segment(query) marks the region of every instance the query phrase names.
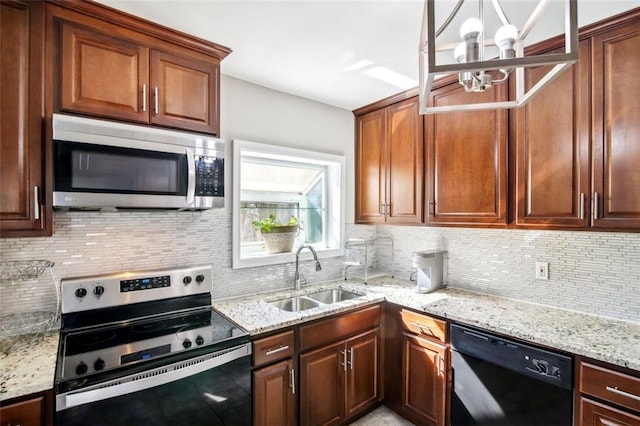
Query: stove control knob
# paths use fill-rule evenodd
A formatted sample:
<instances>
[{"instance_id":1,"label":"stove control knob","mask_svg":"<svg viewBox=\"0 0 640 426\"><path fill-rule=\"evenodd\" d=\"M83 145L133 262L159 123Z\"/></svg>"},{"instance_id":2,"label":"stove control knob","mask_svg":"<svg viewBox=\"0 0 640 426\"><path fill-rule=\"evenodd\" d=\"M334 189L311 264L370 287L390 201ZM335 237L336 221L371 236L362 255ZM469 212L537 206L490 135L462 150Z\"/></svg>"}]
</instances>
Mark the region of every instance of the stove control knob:
<instances>
[{"instance_id":1,"label":"stove control knob","mask_svg":"<svg viewBox=\"0 0 640 426\"><path fill-rule=\"evenodd\" d=\"M199 346L203 344L204 342L204 338L202 336L198 335L195 340L195 343Z\"/></svg>"},{"instance_id":2,"label":"stove control knob","mask_svg":"<svg viewBox=\"0 0 640 426\"><path fill-rule=\"evenodd\" d=\"M189 349L192 345L192 343L189 339L185 339L183 342L183 346L185 349Z\"/></svg>"},{"instance_id":3,"label":"stove control knob","mask_svg":"<svg viewBox=\"0 0 640 426\"><path fill-rule=\"evenodd\" d=\"M85 374L88 370L88 369L87 365L83 362L82 362L76 366L76 374L81 375Z\"/></svg>"},{"instance_id":4,"label":"stove control knob","mask_svg":"<svg viewBox=\"0 0 640 426\"><path fill-rule=\"evenodd\" d=\"M202 283L205 279L204 275L200 274L196 276L196 282L198 283Z\"/></svg>"},{"instance_id":5,"label":"stove control knob","mask_svg":"<svg viewBox=\"0 0 640 426\"><path fill-rule=\"evenodd\" d=\"M87 291L86 289L81 287L75 290L75 296L78 298L82 298L86 296L87 295Z\"/></svg>"},{"instance_id":6,"label":"stove control knob","mask_svg":"<svg viewBox=\"0 0 640 426\"><path fill-rule=\"evenodd\" d=\"M105 293L105 289L103 286L99 285L95 287L93 291L94 295L99 296L100 296Z\"/></svg>"},{"instance_id":7,"label":"stove control knob","mask_svg":"<svg viewBox=\"0 0 640 426\"><path fill-rule=\"evenodd\" d=\"M105 368L105 361L100 358L99 358L95 361L94 365L94 369L97 371L101 370Z\"/></svg>"},{"instance_id":8,"label":"stove control knob","mask_svg":"<svg viewBox=\"0 0 640 426\"><path fill-rule=\"evenodd\" d=\"M190 284L192 281L192 280L191 276L185 276L183 279L183 283L186 285Z\"/></svg>"}]
</instances>

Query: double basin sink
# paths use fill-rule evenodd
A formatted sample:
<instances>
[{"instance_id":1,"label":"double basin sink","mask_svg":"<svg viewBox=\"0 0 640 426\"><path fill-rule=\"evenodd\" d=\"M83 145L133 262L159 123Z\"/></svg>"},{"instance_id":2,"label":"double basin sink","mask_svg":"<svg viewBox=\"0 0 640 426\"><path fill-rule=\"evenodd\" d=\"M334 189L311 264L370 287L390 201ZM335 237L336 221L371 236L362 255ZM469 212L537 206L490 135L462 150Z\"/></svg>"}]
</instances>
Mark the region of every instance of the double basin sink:
<instances>
[{"instance_id":1,"label":"double basin sink","mask_svg":"<svg viewBox=\"0 0 640 426\"><path fill-rule=\"evenodd\" d=\"M362 295L341 289L332 289L317 292L302 296L297 296L278 300L270 302L268 304L284 311L296 312L310 309L324 305L335 303L359 297Z\"/></svg>"}]
</instances>

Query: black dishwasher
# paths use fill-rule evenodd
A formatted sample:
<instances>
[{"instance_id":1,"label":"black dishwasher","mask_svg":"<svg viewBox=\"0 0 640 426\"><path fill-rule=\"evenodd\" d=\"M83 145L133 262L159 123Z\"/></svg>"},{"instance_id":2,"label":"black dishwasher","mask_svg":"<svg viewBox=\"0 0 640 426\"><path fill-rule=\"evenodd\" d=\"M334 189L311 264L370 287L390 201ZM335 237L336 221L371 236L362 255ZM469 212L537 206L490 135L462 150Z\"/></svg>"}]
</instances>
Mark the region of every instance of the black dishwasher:
<instances>
[{"instance_id":1,"label":"black dishwasher","mask_svg":"<svg viewBox=\"0 0 640 426\"><path fill-rule=\"evenodd\" d=\"M573 414L573 359L569 356L507 339L460 325L451 324L452 374L451 426L483 425L500 426L571 426Z\"/></svg>"}]
</instances>

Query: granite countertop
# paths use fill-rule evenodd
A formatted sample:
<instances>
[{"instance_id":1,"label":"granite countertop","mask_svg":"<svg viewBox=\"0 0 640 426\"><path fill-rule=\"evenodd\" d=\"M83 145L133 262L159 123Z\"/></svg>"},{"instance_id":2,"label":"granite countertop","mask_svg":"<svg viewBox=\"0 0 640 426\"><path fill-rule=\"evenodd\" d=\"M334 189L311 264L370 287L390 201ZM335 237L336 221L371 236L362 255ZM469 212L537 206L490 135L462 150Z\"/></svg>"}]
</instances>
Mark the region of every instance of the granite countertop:
<instances>
[{"instance_id":1,"label":"granite countertop","mask_svg":"<svg viewBox=\"0 0 640 426\"><path fill-rule=\"evenodd\" d=\"M563 351L599 360L640 371L640 324L616 320L530 303L451 288L447 288L427 294L419 294L413 291L415 284L406 280L389 277L370 279L368 285L355 281L338 281L303 287L301 291L282 291L214 302L214 307L253 335L257 335L310 320L320 318L363 305L379 302L384 300L433 315ZM305 294L329 288L342 288L365 295L359 298L298 312L287 312L271 306L266 302L296 295Z\"/></svg>"},{"instance_id":2,"label":"granite countertop","mask_svg":"<svg viewBox=\"0 0 640 426\"><path fill-rule=\"evenodd\" d=\"M9 350L0 350L0 401L4 401L12 398L49 390L53 388L59 339L59 334L57 330L46 334L41 341L31 343L32 336L28 335L19 337Z\"/></svg>"}]
</instances>

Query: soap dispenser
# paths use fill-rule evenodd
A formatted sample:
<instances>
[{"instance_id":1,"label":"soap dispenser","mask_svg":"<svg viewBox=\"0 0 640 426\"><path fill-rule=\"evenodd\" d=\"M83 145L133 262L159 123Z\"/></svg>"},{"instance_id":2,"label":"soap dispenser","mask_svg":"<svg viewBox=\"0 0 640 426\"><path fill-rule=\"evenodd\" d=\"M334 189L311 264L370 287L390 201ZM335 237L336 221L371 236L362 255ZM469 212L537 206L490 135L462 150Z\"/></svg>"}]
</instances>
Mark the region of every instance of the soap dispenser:
<instances>
[{"instance_id":1,"label":"soap dispenser","mask_svg":"<svg viewBox=\"0 0 640 426\"><path fill-rule=\"evenodd\" d=\"M412 266L417 268L417 279L416 292L421 293L426 293L434 291L443 287L443 259L445 251L435 250L413 251L412 262Z\"/></svg>"}]
</instances>

